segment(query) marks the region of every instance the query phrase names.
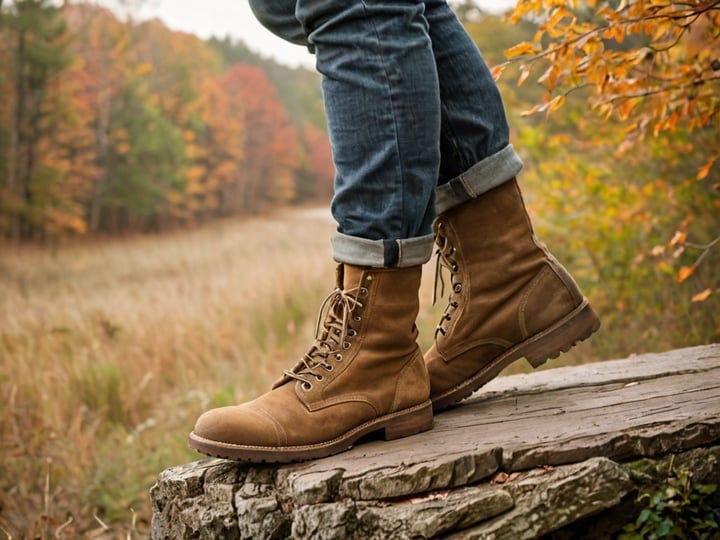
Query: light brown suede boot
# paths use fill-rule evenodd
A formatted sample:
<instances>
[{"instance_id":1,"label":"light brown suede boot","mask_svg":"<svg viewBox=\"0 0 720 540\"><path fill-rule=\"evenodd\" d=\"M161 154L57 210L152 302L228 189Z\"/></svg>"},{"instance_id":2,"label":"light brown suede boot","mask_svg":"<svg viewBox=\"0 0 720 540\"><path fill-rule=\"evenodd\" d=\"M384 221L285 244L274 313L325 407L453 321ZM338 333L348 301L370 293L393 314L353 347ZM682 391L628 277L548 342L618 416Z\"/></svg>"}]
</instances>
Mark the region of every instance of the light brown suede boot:
<instances>
[{"instance_id":1,"label":"light brown suede boot","mask_svg":"<svg viewBox=\"0 0 720 540\"><path fill-rule=\"evenodd\" d=\"M443 212L434 223L441 264L450 270L452 291L444 314L435 332L435 343L425 356L430 375L433 410L439 411L465 398L493 378L510 363L525 356L534 368L570 349L577 342L587 338L600 327L599 320L571 276L536 238L516 180L513 179L476 198Z\"/></svg>"},{"instance_id":2,"label":"light brown suede boot","mask_svg":"<svg viewBox=\"0 0 720 540\"><path fill-rule=\"evenodd\" d=\"M430 429L433 423L427 369L416 341L417 331L415 321L419 307L418 294L422 267L395 269L362 268L345 264L338 267L338 287L326 300L321 309L315 343L292 370L286 371L271 391L248 403L208 411L199 418L189 439L190 447L212 456L255 462L286 462L323 457L349 449L357 439L371 432L383 431L386 439L400 438Z\"/></svg>"}]
</instances>

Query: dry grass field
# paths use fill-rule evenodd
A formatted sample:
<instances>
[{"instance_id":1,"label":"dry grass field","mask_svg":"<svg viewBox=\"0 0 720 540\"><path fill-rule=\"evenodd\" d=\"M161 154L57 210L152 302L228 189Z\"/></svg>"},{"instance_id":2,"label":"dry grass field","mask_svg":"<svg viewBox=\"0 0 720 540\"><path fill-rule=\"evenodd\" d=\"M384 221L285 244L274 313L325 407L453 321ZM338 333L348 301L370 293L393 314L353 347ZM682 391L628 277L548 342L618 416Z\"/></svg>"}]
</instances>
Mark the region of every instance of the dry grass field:
<instances>
[{"instance_id":1,"label":"dry grass field","mask_svg":"<svg viewBox=\"0 0 720 540\"><path fill-rule=\"evenodd\" d=\"M161 469L201 457L186 447L186 435L202 410L248 399L265 389L302 354L311 341L315 318L322 298L333 288L334 269L328 241L334 227L326 211L301 209L263 218L221 221L192 231L64 245L55 250L27 247L0 250L0 531L12 538L70 538L80 535L96 538L142 538L148 533L150 514L148 490ZM421 346L428 347L441 306L431 307L433 262L427 265L421 298Z\"/></svg>"}]
</instances>

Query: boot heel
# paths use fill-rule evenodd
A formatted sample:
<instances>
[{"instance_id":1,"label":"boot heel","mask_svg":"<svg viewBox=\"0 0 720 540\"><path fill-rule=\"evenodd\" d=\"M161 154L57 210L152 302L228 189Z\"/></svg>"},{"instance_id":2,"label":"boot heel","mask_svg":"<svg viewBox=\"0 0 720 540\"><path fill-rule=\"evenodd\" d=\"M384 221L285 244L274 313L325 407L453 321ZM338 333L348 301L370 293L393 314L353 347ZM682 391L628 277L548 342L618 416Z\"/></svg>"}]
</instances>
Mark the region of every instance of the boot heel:
<instances>
[{"instance_id":1,"label":"boot heel","mask_svg":"<svg viewBox=\"0 0 720 540\"><path fill-rule=\"evenodd\" d=\"M544 335L526 347L523 354L534 369L546 363L547 359L556 358L562 353L568 351L578 343L590 337L600 326L600 320L586 300L580 311L550 330L546 330Z\"/></svg>"},{"instance_id":2,"label":"boot heel","mask_svg":"<svg viewBox=\"0 0 720 540\"><path fill-rule=\"evenodd\" d=\"M429 402L420 408L407 413L392 419L384 427L384 436L385 440L392 440L402 438L429 430L433 427L433 415L431 402Z\"/></svg>"}]
</instances>

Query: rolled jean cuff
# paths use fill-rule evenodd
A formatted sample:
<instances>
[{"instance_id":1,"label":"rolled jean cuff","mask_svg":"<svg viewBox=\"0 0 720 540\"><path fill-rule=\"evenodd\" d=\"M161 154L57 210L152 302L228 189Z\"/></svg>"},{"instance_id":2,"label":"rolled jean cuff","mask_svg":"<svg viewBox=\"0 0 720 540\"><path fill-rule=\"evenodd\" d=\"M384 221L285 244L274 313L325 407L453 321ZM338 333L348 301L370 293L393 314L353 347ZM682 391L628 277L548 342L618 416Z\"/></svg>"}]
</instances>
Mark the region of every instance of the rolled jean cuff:
<instances>
[{"instance_id":1,"label":"rolled jean cuff","mask_svg":"<svg viewBox=\"0 0 720 540\"><path fill-rule=\"evenodd\" d=\"M429 260L432 254L434 234L407 239L389 240L369 240L336 232L332 238L333 256L335 261L354 265L380 268L409 267L423 264Z\"/></svg>"},{"instance_id":2,"label":"rolled jean cuff","mask_svg":"<svg viewBox=\"0 0 720 540\"><path fill-rule=\"evenodd\" d=\"M512 145L508 145L501 150L477 163L463 173L436 189L436 214L438 215L466 201L479 196L511 179L519 173L523 166L522 162Z\"/></svg>"}]
</instances>

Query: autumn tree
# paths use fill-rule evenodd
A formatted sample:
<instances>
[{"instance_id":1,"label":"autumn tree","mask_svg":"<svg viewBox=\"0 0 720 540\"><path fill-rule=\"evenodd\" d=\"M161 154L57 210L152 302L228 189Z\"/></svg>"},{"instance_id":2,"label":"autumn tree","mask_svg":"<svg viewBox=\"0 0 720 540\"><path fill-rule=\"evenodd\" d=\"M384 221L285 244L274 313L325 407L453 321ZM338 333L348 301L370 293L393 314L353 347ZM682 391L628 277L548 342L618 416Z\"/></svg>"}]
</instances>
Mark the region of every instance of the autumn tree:
<instances>
[{"instance_id":1,"label":"autumn tree","mask_svg":"<svg viewBox=\"0 0 720 540\"><path fill-rule=\"evenodd\" d=\"M220 55L225 69L237 64L244 64L261 68L270 82L276 89L278 97L284 106L292 123L300 133L308 124L326 132L324 108L319 74L315 71L297 67L293 68L276 62L252 52L243 42L227 38L223 39L212 38L208 41L209 45L216 49Z\"/></svg>"},{"instance_id":2,"label":"autumn tree","mask_svg":"<svg viewBox=\"0 0 720 540\"><path fill-rule=\"evenodd\" d=\"M284 108L293 127L300 139L301 157L296 174L295 200L300 201L329 199L332 193L332 180L334 170L325 120L320 81L320 77L316 72L301 68L291 68L255 54L243 43L226 37L222 39L212 38L208 43L220 53L226 69L238 64L254 66L262 69L271 85L276 89L277 97Z\"/></svg>"},{"instance_id":3,"label":"autumn tree","mask_svg":"<svg viewBox=\"0 0 720 540\"><path fill-rule=\"evenodd\" d=\"M306 70L287 68L254 54L237 42L213 40L209 43L189 34L171 31L157 19L140 23L119 21L111 11L89 4L63 3L62 8L47 0L21 0L0 8L0 169L0 236L20 239L54 240L68 234L157 229L216 216L263 211L267 207L292 203L327 194L332 166L323 118L318 76Z\"/></svg>"},{"instance_id":4,"label":"autumn tree","mask_svg":"<svg viewBox=\"0 0 720 540\"><path fill-rule=\"evenodd\" d=\"M695 192L707 201L702 210L717 213L720 208L717 198L718 185L710 181L718 176L716 163L720 156L716 134L720 121L720 1L696 0L682 2L667 0L519 0L510 18L515 23L527 20L541 21L533 37L512 47L506 52L512 63L520 64L519 85L534 77L545 89L541 102L533 105L527 113L543 112L550 113L561 108L572 94L578 94L605 120L621 127L623 136L614 142L614 154L621 158L640 143L648 145L648 136L657 140L680 139L689 142L694 162L688 166L694 169ZM671 250L675 258L684 261L677 269L676 280L681 283L692 275L714 246L720 243L717 228L713 236L690 241L689 230L694 221L704 221L704 215L686 213L667 234L666 248ZM693 296L698 301L706 299L713 291L712 284ZM666 180L679 187L688 179L677 176ZM500 64L494 69L497 77L508 64Z\"/></svg>"},{"instance_id":5,"label":"autumn tree","mask_svg":"<svg viewBox=\"0 0 720 540\"><path fill-rule=\"evenodd\" d=\"M128 77L134 76L128 53L131 42L130 25L121 23L109 10L84 4L73 4L65 7L64 14L73 37L69 48L76 58L72 75L74 79L83 81L82 88L83 96L80 106L89 108L92 119L94 162L97 174L89 189L85 204L85 215L88 231L99 231L109 192L111 179L108 168L108 160L112 152L110 127L112 114L120 109L117 105Z\"/></svg>"},{"instance_id":6,"label":"autumn tree","mask_svg":"<svg viewBox=\"0 0 720 540\"><path fill-rule=\"evenodd\" d=\"M205 79L193 116L196 120L193 129L186 131L186 143L191 163L188 169L188 193L191 197L190 206L196 216L210 216L231 211L227 201L240 196L241 184L244 180L243 169L245 158L245 136L246 128L241 111L233 108L236 98L227 92L221 76Z\"/></svg>"},{"instance_id":7,"label":"autumn tree","mask_svg":"<svg viewBox=\"0 0 720 540\"><path fill-rule=\"evenodd\" d=\"M547 86L537 80L550 65L540 57L519 86L517 81L530 61L530 53L507 64L505 52L519 43L532 41L548 18L537 13L511 24L507 15L492 15L469 9L465 25L490 65L503 72L498 81L510 121L511 139L526 165L520 175L526 200L538 234L570 269L602 319L603 329L579 350L565 355L567 362L583 362L618 357L642 350L658 350L711 342L720 335L720 295L713 292L720 287L720 250L701 251L720 232L720 169L714 165L703 180L696 179L700 169L720 146L720 131L710 126L689 131L687 125L653 134L649 129L645 137L619 152L628 134L628 124L615 114L607 118L587 105L594 94L589 86L570 91L561 107L527 115L535 106L544 104ZM707 253L694 274L678 285L678 272L684 266L692 267L701 253Z\"/></svg>"},{"instance_id":8,"label":"autumn tree","mask_svg":"<svg viewBox=\"0 0 720 540\"><path fill-rule=\"evenodd\" d=\"M221 205L224 211L241 209L247 212L255 212L267 205L293 201L296 195L295 176L299 167L301 150L297 132L291 123L274 87L270 83L262 69L253 66L238 64L228 70L222 80L222 85L230 100L230 107L237 114L241 114L246 130L244 141L244 151L245 159L239 184L235 188L224 191Z\"/></svg>"},{"instance_id":9,"label":"autumn tree","mask_svg":"<svg viewBox=\"0 0 720 540\"><path fill-rule=\"evenodd\" d=\"M662 131L672 131L682 125L690 130L717 125L720 102L717 92L720 75L720 1L698 0L683 2L668 0L590 0L586 1L520 0L511 16L513 21L532 15L544 19L532 41L523 42L509 49L508 57L521 59L523 66L520 83L529 76L532 68L541 63L544 71L538 80L547 88L543 104L538 105L536 110L552 110L560 107L569 93L581 88L590 89L589 103L604 117L615 116L627 124L629 142L645 136L648 131L656 135Z\"/></svg>"},{"instance_id":10,"label":"autumn tree","mask_svg":"<svg viewBox=\"0 0 720 540\"><path fill-rule=\"evenodd\" d=\"M6 59L6 72L12 74L12 85L6 85L8 92L0 105L9 122L3 125L4 139L8 142L4 159L5 176L0 186L3 196L3 206L11 215L10 222L11 234L17 238L29 238L38 234L46 217L44 199L37 193L56 181L54 177L56 171L51 167L44 167L39 146L41 139L48 136L54 127L49 97L57 80L57 75L67 66L68 60L66 53L66 26L60 8L53 6L48 0L18 0L2 13L2 30L4 39L3 50L10 53Z\"/></svg>"},{"instance_id":11,"label":"autumn tree","mask_svg":"<svg viewBox=\"0 0 720 540\"><path fill-rule=\"evenodd\" d=\"M302 141L305 151L305 173L304 181L298 183L298 198L302 200L329 200L333 193L333 183L335 172L332 157L332 152L327 132L320 129L311 124L306 124L302 133Z\"/></svg>"}]
</instances>

